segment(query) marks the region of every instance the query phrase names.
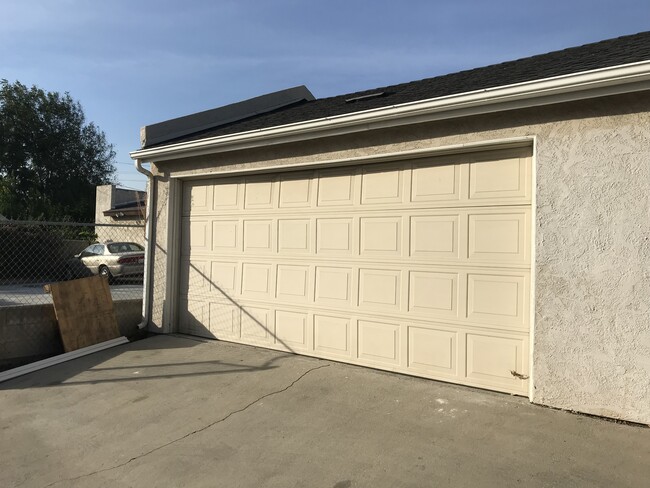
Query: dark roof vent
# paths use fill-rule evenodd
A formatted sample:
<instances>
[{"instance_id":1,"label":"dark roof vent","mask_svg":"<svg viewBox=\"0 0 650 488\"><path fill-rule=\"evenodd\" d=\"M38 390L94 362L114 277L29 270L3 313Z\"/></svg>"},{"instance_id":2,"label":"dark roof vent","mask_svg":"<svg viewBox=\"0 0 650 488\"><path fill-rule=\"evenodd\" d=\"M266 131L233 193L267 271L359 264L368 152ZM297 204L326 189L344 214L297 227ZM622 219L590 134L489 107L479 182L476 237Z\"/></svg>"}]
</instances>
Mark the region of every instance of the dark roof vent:
<instances>
[{"instance_id":1,"label":"dark roof vent","mask_svg":"<svg viewBox=\"0 0 650 488\"><path fill-rule=\"evenodd\" d=\"M383 92L378 92L365 95L357 96L351 98L345 99L345 103L353 103L359 101L367 100L368 99L380 97L386 95L386 92L381 91Z\"/></svg>"}]
</instances>

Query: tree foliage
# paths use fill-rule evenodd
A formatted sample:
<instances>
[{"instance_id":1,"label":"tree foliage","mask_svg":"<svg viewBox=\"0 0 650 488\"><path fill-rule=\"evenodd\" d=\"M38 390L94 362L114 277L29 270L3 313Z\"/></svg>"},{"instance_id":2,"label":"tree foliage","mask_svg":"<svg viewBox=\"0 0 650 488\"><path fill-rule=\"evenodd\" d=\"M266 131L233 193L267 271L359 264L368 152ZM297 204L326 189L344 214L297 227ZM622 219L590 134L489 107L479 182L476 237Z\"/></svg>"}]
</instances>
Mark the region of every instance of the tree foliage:
<instances>
[{"instance_id":1,"label":"tree foliage","mask_svg":"<svg viewBox=\"0 0 650 488\"><path fill-rule=\"evenodd\" d=\"M95 186L113 183L115 152L102 131L91 122L87 124L82 106L67 93L47 92L35 86L29 88L19 82L11 83L3 79L0 83L0 214L12 219L34 219L92 221L94 217Z\"/></svg>"}]
</instances>

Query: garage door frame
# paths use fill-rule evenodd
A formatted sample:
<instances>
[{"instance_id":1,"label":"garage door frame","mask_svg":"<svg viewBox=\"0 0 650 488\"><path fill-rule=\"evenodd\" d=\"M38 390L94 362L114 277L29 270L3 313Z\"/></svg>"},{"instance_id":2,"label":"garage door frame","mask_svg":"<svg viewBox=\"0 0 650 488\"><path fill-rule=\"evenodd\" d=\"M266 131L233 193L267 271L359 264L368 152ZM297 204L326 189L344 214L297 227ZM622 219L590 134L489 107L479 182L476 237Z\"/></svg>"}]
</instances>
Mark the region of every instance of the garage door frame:
<instances>
[{"instance_id":1,"label":"garage door frame","mask_svg":"<svg viewBox=\"0 0 650 488\"><path fill-rule=\"evenodd\" d=\"M534 387L534 368L535 294L536 188L536 136L530 136L477 142L469 144L453 145L409 151L405 151L376 155L320 161L307 161L301 164L279 165L269 165L199 173L188 170L171 172L168 182L167 209L167 243L166 280L163 316L163 326L171 332L178 332L178 322L180 302L180 273L182 194L183 183L189 181L249 175L292 172L306 170L375 164L404 160L483 152L521 148L531 148L531 188L530 267L529 320L528 369L529 373L528 396L531 400Z\"/></svg>"}]
</instances>

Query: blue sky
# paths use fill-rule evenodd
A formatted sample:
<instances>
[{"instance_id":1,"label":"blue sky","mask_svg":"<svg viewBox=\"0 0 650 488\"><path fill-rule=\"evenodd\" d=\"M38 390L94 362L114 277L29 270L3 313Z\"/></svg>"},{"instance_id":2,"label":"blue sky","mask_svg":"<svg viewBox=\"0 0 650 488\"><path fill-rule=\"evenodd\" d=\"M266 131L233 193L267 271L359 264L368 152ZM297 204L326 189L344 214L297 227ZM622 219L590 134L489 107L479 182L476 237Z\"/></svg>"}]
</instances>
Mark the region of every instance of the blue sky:
<instances>
[{"instance_id":1,"label":"blue sky","mask_svg":"<svg viewBox=\"0 0 650 488\"><path fill-rule=\"evenodd\" d=\"M110 0L101 3L79 0L2 0L0 7L0 77L52 91L67 91L82 104L88 117L104 131L117 150L118 179L124 186L142 188L145 180L133 168L128 153L138 147L140 126L242 100L304 83L318 98L397 83L405 82L532 55L650 29L650 7L648 0L588 1L443 0L299 1Z\"/></svg>"}]
</instances>

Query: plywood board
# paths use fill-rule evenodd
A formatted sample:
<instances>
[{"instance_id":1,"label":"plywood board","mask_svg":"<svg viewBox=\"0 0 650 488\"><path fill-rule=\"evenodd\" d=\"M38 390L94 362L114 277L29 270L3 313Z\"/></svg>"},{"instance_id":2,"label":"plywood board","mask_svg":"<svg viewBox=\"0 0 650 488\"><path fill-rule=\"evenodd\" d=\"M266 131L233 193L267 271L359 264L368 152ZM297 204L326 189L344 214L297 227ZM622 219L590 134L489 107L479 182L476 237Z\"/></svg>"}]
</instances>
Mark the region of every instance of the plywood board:
<instances>
[{"instance_id":1,"label":"plywood board","mask_svg":"<svg viewBox=\"0 0 650 488\"><path fill-rule=\"evenodd\" d=\"M52 295L55 311L65 352L71 351L120 337L119 330L115 316L111 294L107 280L97 276L51 284L49 288Z\"/></svg>"}]
</instances>

